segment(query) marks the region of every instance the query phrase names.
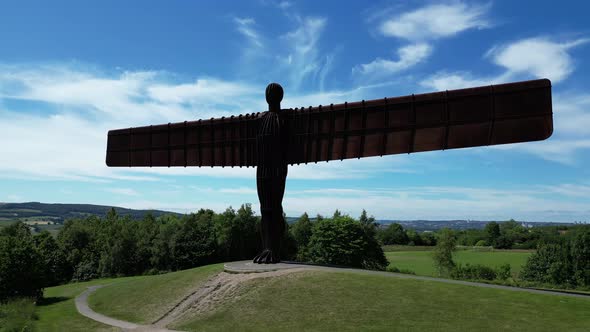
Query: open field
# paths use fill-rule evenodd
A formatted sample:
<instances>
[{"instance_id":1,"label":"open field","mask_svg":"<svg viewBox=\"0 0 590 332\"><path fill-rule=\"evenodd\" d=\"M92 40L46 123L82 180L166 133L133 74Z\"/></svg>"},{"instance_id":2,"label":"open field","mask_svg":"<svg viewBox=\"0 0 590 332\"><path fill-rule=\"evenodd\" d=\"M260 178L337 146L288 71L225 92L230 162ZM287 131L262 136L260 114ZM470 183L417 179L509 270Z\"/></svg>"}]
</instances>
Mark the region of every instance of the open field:
<instances>
[{"instance_id":1,"label":"open field","mask_svg":"<svg viewBox=\"0 0 590 332\"><path fill-rule=\"evenodd\" d=\"M456 263L464 264L479 264L491 267L496 268L504 264L510 264L513 276L517 276L532 251L512 250L478 251L470 249L467 250L459 250L454 253L454 259ZM417 275L432 276L436 276L436 271L433 262L431 250L417 250L413 251L391 251L385 252L386 256L390 263L390 266L395 267L401 270L409 270L414 271Z\"/></svg>"},{"instance_id":2,"label":"open field","mask_svg":"<svg viewBox=\"0 0 590 332\"><path fill-rule=\"evenodd\" d=\"M360 330L383 331L493 331L501 330L528 331L586 331L590 323L590 300L503 290L491 289L424 281L393 278L381 276L334 272L313 272L295 273L270 279L251 280L239 295L229 300L216 311L196 317L189 317L172 326L181 330L200 331L238 330L243 331L356 331Z\"/></svg>"},{"instance_id":3,"label":"open field","mask_svg":"<svg viewBox=\"0 0 590 332\"><path fill-rule=\"evenodd\" d=\"M99 289L89 297L89 306L95 311L108 316L122 320L143 324L148 324L160 317L168 311L184 297L197 288L213 275L223 270L223 264L215 264L192 269L153 276L144 276L121 278L122 280Z\"/></svg>"}]
</instances>

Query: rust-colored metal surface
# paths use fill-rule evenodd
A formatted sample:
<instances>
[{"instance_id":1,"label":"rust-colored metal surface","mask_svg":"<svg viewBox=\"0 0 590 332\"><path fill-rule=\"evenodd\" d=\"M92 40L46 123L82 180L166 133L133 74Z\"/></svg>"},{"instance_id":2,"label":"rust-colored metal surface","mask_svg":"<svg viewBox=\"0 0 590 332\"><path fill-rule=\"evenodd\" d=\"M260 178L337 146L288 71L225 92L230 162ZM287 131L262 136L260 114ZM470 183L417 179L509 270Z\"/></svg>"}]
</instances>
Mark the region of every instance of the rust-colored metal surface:
<instances>
[{"instance_id":1,"label":"rust-colored metal surface","mask_svg":"<svg viewBox=\"0 0 590 332\"><path fill-rule=\"evenodd\" d=\"M551 83L548 79L537 80L440 92L305 108L283 109L278 112L285 125L287 136L287 164L294 164L406 153L543 140L551 136L553 129L552 116ZM257 166L258 157L256 145L256 135L263 112L229 117L115 130L108 132L107 156L106 161L108 166L144 166L148 167L199 166Z\"/></svg>"}]
</instances>

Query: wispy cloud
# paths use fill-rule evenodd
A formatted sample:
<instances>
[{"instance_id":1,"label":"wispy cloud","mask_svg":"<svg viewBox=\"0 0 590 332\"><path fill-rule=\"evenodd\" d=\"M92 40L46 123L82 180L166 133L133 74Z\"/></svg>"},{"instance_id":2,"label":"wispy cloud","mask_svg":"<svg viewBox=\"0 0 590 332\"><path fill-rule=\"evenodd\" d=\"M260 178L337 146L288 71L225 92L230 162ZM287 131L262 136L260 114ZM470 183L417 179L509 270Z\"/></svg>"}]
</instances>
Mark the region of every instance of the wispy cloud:
<instances>
[{"instance_id":1,"label":"wispy cloud","mask_svg":"<svg viewBox=\"0 0 590 332\"><path fill-rule=\"evenodd\" d=\"M317 80L319 74L325 66L329 64L330 59L320 53L319 41L327 24L327 19L323 17L308 17L292 16L297 25L296 29L281 36L287 51L285 55L281 57L282 66L288 70L290 81L290 87L295 90L299 90L304 82L309 79Z\"/></svg>"},{"instance_id":2,"label":"wispy cloud","mask_svg":"<svg viewBox=\"0 0 590 332\"><path fill-rule=\"evenodd\" d=\"M233 19L237 27L237 31L246 37L250 42L254 46L259 48L263 47L262 37L259 33L254 27L256 23L253 18L241 18L237 17Z\"/></svg>"},{"instance_id":3,"label":"wispy cloud","mask_svg":"<svg viewBox=\"0 0 590 332\"><path fill-rule=\"evenodd\" d=\"M425 60L432 52L432 46L425 43L420 43L416 44L412 44L402 47L397 50L398 60L395 61L378 58L369 63L359 65L353 68L353 74L369 75L376 76L387 75L399 72L408 69Z\"/></svg>"},{"instance_id":4,"label":"wispy cloud","mask_svg":"<svg viewBox=\"0 0 590 332\"><path fill-rule=\"evenodd\" d=\"M411 42L412 43L401 47L397 49L398 60L388 60L379 57L369 63L359 65L353 68L353 74L365 78L376 79L408 69L426 60L432 53L433 49L432 42L437 39L451 37L461 32L471 29L482 29L488 27L489 23L486 17L490 5L470 5L460 2L446 4L437 4L429 5L407 12L382 19L378 29L379 33L386 37L393 37Z\"/></svg>"},{"instance_id":5,"label":"wispy cloud","mask_svg":"<svg viewBox=\"0 0 590 332\"><path fill-rule=\"evenodd\" d=\"M408 12L387 19L380 24L379 30L384 35L413 41L420 40L429 40L452 36L469 29L483 29L490 25L486 16L490 5L470 5L460 2L446 4L436 4L430 5Z\"/></svg>"},{"instance_id":6,"label":"wispy cloud","mask_svg":"<svg viewBox=\"0 0 590 332\"><path fill-rule=\"evenodd\" d=\"M501 189L485 187L453 186L424 186L389 188L370 188L366 189L348 188L335 188L288 190L283 203L287 216L297 216L303 213L329 215L337 208L344 213L357 217L364 208L371 214L379 216L383 219L427 219L434 220L457 219L494 220L507 220L512 218L525 221L571 221L575 220L586 221L590 220L590 211L588 207L588 186L565 183L551 186L532 185ZM228 188L215 190L222 193L228 191L237 195L224 196L223 202L199 200L176 201L172 202L141 200L122 203L125 207L144 208L155 208L186 213L202 207L209 208L221 212L231 205L235 207L250 199L256 212L260 210L254 188Z\"/></svg>"},{"instance_id":7,"label":"wispy cloud","mask_svg":"<svg viewBox=\"0 0 590 332\"><path fill-rule=\"evenodd\" d=\"M175 75L156 72L128 72L108 74L82 68L69 67L65 65L28 67L0 65L0 99L13 102L35 102L36 112L27 112L0 105L0 140L5 143L0 146L0 177L31 179L64 179L78 181L105 182L116 180L143 181L161 181L163 176L199 176L252 178L255 171L251 168L108 168L104 163L107 133L111 129L224 116L264 110L267 106L263 98L264 87L237 81L228 81L215 78L199 78L191 82L177 82L170 78ZM385 161L350 161L343 163L317 164L291 168L290 179L307 179L361 178L371 176L378 169L384 168ZM362 87L354 89L341 91L328 91L316 94L290 94L284 103L285 107L300 107L302 102L314 105L357 99L362 92L370 91L371 87ZM402 171L403 165L397 165L397 169Z\"/></svg>"},{"instance_id":8,"label":"wispy cloud","mask_svg":"<svg viewBox=\"0 0 590 332\"><path fill-rule=\"evenodd\" d=\"M370 213L389 219L432 219L436 220L447 219L506 220L513 218L518 220L541 221L557 221L590 220L590 212L587 207L588 200L576 201L562 199L562 196L571 195L571 190L580 190L579 186L566 185L544 188L539 187L499 189L467 187L405 187L393 189L367 189L363 190L339 188L328 188L321 191L310 191L288 192L285 199L288 215L298 215L304 212L316 214L330 215L337 206L343 213L358 216L364 208ZM589 196L577 196L584 199ZM583 190L589 190L584 186Z\"/></svg>"}]
</instances>

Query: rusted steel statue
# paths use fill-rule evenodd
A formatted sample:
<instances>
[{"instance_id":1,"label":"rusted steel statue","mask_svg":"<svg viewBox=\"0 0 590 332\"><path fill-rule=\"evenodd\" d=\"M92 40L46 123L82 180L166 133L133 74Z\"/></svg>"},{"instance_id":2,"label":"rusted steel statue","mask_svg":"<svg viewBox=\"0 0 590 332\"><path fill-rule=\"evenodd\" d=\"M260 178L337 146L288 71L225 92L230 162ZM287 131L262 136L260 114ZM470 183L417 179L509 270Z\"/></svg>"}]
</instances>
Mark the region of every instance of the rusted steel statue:
<instances>
[{"instance_id":1,"label":"rusted steel statue","mask_svg":"<svg viewBox=\"0 0 590 332\"><path fill-rule=\"evenodd\" d=\"M269 105L268 112L257 113L212 119L115 130L108 131L106 164L115 167L236 166L257 167L257 186L262 218L261 225L263 251L253 259L257 263L279 263L280 241L285 228L282 204L288 165L304 163L449 149L543 140L551 136L553 129L551 91L551 82L546 79L537 80L391 98L305 108L281 109L283 90L279 84L273 83L266 88L266 99Z\"/></svg>"}]
</instances>

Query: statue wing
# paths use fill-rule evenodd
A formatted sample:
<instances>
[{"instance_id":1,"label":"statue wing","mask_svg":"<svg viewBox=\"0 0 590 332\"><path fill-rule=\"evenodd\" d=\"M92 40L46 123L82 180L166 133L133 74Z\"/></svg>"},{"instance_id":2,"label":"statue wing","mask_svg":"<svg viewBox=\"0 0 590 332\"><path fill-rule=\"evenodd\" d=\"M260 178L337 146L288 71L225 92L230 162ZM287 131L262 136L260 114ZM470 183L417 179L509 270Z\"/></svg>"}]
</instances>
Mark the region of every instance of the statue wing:
<instances>
[{"instance_id":1,"label":"statue wing","mask_svg":"<svg viewBox=\"0 0 590 332\"><path fill-rule=\"evenodd\" d=\"M112 167L120 167L143 166L147 167L202 166L256 166L257 157L255 140L258 129L258 113L206 120L192 121L123 129L112 130L108 132L106 164Z\"/></svg>"},{"instance_id":2,"label":"statue wing","mask_svg":"<svg viewBox=\"0 0 590 332\"><path fill-rule=\"evenodd\" d=\"M294 164L418 152L543 140L551 136L553 129L551 91L551 82L546 79L538 80L406 96L307 108L283 110L287 119L289 136L287 158L289 164Z\"/></svg>"}]
</instances>

